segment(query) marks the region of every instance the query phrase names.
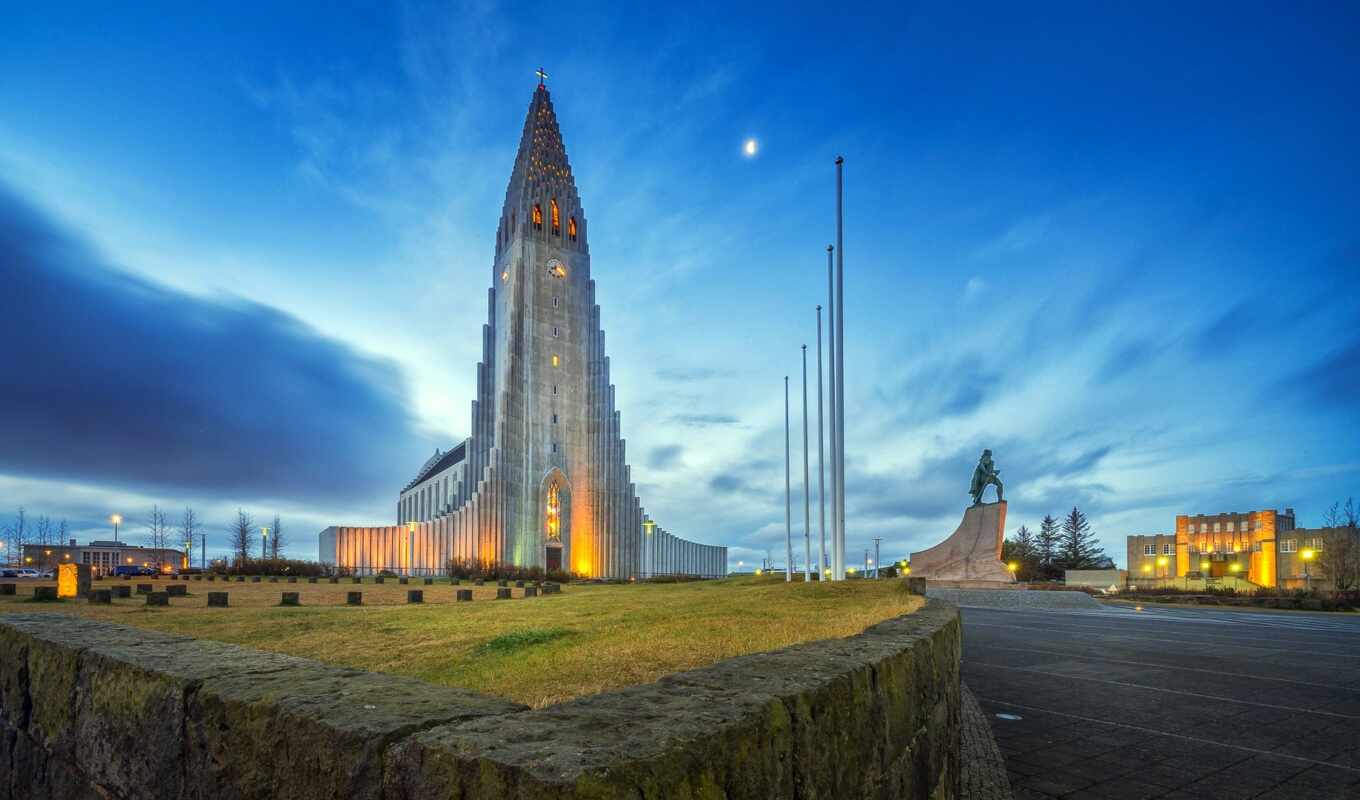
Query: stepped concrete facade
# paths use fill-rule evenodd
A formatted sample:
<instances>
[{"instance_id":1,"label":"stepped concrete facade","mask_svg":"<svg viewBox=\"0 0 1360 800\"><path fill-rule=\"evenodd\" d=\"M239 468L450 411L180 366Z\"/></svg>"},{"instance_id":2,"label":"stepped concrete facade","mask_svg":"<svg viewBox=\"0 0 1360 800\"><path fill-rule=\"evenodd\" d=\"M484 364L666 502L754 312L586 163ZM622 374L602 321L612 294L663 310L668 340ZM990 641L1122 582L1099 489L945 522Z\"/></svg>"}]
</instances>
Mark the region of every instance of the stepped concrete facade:
<instances>
[{"instance_id":1,"label":"stepped concrete facade","mask_svg":"<svg viewBox=\"0 0 1360 800\"><path fill-rule=\"evenodd\" d=\"M587 223L548 90L541 82L531 100L498 227L486 324L482 328L483 359L476 367L477 392L471 408L471 436L445 452L436 451L398 495L397 525L374 527L333 526L320 533L320 559L364 574L386 569L418 575L441 573L449 561L566 570L590 577L629 579L663 574L726 575L726 548L682 540L654 524L640 502L627 458L590 266Z\"/></svg>"}]
</instances>

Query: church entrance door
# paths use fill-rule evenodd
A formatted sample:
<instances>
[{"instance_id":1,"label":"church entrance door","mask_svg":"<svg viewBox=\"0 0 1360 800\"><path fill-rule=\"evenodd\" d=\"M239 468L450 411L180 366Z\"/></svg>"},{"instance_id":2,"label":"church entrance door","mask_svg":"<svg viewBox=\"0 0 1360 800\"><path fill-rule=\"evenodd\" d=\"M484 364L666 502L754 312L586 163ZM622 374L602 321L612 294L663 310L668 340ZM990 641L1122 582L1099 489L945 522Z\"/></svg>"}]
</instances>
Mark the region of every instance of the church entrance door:
<instances>
[{"instance_id":1,"label":"church entrance door","mask_svg":"<svg viewBox=\"0 0 1360 800\"><path fill-rule=\"evenodd\" d=\"M550 571L562 569L562 547L546 546L546 569Z\"/></svg>"}]
</instances>

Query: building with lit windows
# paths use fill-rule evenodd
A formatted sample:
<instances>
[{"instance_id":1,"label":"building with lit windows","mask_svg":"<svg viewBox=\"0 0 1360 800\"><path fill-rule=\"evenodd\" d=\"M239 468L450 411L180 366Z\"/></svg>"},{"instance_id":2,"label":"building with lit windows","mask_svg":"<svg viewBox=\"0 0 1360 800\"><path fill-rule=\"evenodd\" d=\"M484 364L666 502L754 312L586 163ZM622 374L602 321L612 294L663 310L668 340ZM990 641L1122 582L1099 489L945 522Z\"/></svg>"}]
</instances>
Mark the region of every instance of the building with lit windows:
<instances>
[{"instance_id":1,"label":"building with lit windows","mask_svg":"<svg viewBox=\"0 0 1360 800\"><path fill-rule=\"evenodd\" d=\"M1296 529L1294 508L1286 508L1283 512L1272 510L1177 516L1175 533L1130 535L1127 539L1128 582L1132 583L1182 579L1190 581L1234 578L1265 588L1323 588L1330 585L1325 566L1325 553L1339 537L1360 535L1353 529Z\"/></svg>"},{"instance_id":2,"label":"building with lit windows","mask_svg":"<svg viewBox=\"0 0 1360 800\"><path fill-rule=\"evenodd\" d=\"M177 572L188 565L184 551L169 548L157 549L142 547L119 541L92 541L85 545L79 545L75 539L70 539L67 545L56 545L26 544L23 548L23 565L41 569L52 569L64 563L89 564L94 575L108 574L116 567L122 565L155 568L165 572Z\"/></svg>"},{"instance_id":3,"label":"building with lit windows","mask_svg":"<svg viewBox=\"0 0 1360 800\"><path fill-rule=\"evenodd\" d=\"M440 574L449 562L567 570L585 576L627 580L661 574L682 574L716 577L726 574L726 548L680 539L653 523L640 502L629 466L590 265L589 230L547 87L540 82L532 97L498 224L488 297L488 322L481 327L482 360L477 367L469 437L445 451L436 451L398 493L395 524L375 527L335 526L320 532L320 559L362 574L386 570L415 574Z\"/></svg>"}]
</instances>

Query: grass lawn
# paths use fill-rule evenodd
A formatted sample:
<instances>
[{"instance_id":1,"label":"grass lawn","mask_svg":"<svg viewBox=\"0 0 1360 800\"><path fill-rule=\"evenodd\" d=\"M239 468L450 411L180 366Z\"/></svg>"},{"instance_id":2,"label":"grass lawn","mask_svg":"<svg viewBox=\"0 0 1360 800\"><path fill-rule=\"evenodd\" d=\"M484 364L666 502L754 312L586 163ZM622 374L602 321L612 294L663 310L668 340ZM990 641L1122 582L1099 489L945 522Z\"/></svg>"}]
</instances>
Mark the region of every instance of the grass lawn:
<instances>
[{"instance_id":1,"label":"grass lawn","mask_svg":"<svg viewBox=\"0 0 1360 800\"><path fill-rule=\"evenodd\" d=\"M731 657L813 640L849 636L881 620L917 610L923 601L897 580L785 584L781 578L767 576L673 584L611 585L566 585L560 595L521 599L522 589L509 601L494 601L496 586L474 587L474 603L453 603L454 588L444 581L432 586L371 583L319 584L188 582L190 597L171 598L171 608L147 608L141 596L100 607L73 600L50 604L28 602L35 581L19 581L18 597L0 597L0 611L51 611L211 639L486 692L537 707L581 696L651 681L665 675ZM206 608L207 591L228 591L231 608ZM282 591L299 591L302 607L276 607ZM363 590L364 607L343 606L346 591ZM425 605L405 605L407 589L424 589ZM96 589L124 583L120 581L95 581Z\"/></svg>"}]
</instances>

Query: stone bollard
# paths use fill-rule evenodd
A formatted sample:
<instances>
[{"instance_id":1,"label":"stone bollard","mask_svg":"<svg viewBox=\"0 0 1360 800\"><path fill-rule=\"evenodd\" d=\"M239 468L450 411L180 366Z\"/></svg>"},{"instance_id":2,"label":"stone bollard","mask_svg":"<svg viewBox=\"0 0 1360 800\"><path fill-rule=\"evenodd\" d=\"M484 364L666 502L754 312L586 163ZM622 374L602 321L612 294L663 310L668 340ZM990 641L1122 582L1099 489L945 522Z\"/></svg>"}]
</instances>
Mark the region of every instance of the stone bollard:
<instances>
[{"instance_id":1,"label":"stone bollard","mask_svg":"<svg viewBox=\"0 0 1360 800\"><path fill-rule=\"evenodd\" d=\"M188 587L182 584L168 585L165 590L168 595L174 597L182 597L187 595L187 589Z\"/></svg>"},{"instance_id":2,"label":"stone bollard","mask_svg":"<svg viewBox=\"0 0 1360 800\"><path fill-rule=\"evenodd\" d=\"M538 588L531 586L529 586L524 588L524 597L527 598L538 597Z\"/></svg>"},{"instance_id":3,"label":"stone bollard","mask_svg":"<svg viewBox=\"0 0 1360 800\"><path fill-rule=\"evenodd\" d=\"M207 607L228 607L228 598L229 596L227 592L209 592L207 596Z\"/></svg>"},{"instance_id":4,"label":"stone bollard","mask_svg":"<svg viewBox=\"0 0 1360 800\"><path fill-rule=\"evenodd\" d=\"M404 576L399 578L399 585L409 585L409 577Z\"/></svg>"},{"instance_id":5,"label":"stone bollard","mask_svg":"<svg viewBox=\"0 0 1360 800\"><path fill-rule=\"evenodd\" d=\"M408 590L407 595L407 600L408 604L418 604L423 603L423 590Z\"/></svg>"},{"instance_id":6,"label":"stone bollard","mask_svg":"<svg viewBox=\"0 0 1360 800\"><path fill-rule=\"evenodd\" d=\"M434 584L434 579L426 577L423 581L423 585L430 586Z\"/></svg>"},{"instance_id":7,"label":"stone bollard","mask_svg":"<svg viewBox=\"0 0 1360 800\"><path fill-rule=\"evenodd\" d=\"M309 584L317 584L318 582L318 578L316 577L311 577L307 580Z\"/></svg>"},{"instance_id":8,"label":"stone bollard","mask_svg":"<svg viewBox=\"0 0 1360 800\"><path fill-rule=\"evenodd\" d=\"M907 577L905 579L908 592L911 594L925 596L927 588L927 579L923 577Z\"/></svg>"},{"instance_id":9,"label":"stone bollard","mask_svg":"<svg viewBox=\"0 0 1360 800\"><path fill-rule=\"evenodd\" d=\"M458 589L456 592L456 602L469 602L473 600L473 594L471 589Z\"/></svg>"},{"instance_id":10,"label":"stone bollard","mask_svg":"<svg viewBox=\"0 0 1360 800\"><path fill-rule=\"evenodd\" d=\"M377 584L385 584L385 576L377 576L374 581Z\"/></svg>"},{"instance_id":11,"label":"stone bollard","mask_svg":"<svg viewBox=\"0 0 1360 800\"><path fill-rule=\"evenodd\" d=\"M56 586L35 586L33 590L33 600L39 602L54 602L58 600L57 591Z\"/></svg>"},{"instance_id":12,"label":"stone bollard","mask_svg":"<svg viewBox=\"0 0 1360 800\"><path fill-rule=\"evenodd\" d=\"M350 581L354 584L361 584L362 582L362 578L360 577L352 577Z\"/></svg>"},{"instance_id":13,"label":"stone bollard","mask_svg":"<svg viewBox=\"0 0 1360 800\"><path fill-rule=\"evenodd\" d=\"M0 584L0 596L12 596L16 595L16 584L10 583Z\"/></svg>"},{"instance_id":14,"label":"stone bollard","mask_svg":"<svg viewBox=\"0 0 1360 800\"><path fill-rule=\"evenodd\" d=\"M362 599L363 593L352 591L347 593L347 604L354 606L362 605Z\"/></svg>"},{"instance_id":15,"label":"stone bollard","mask_svg":"<svg viewBox=\"0 0 1360 800\"><path fill-rule=\"evenodd\" d=\"M511 589L504 587L498 587L496 600L505 599L512 599Z\"/></svg>"},{"instance_id":16,"label":"stone bollard","mask_svg":"<svg viewBox=\"0 0 1360 800\"><path fill-rule=\"evenodd\" d=\"M283 592L281 597L280 606L299 606L300 604L298 592Z\"/></svg>"},{"instance_id":17,"label":"stone bollard","mask_svg":"<svg viewBox=\"0 0 1360 800\"><path fill-rule=\"evenodd\" d=\"M100 589L96 590L92 590L87 597L88 602L92 604L102 604L107 605L111 604L112 592L107 589Z\"/></svg>"},{"instance_id":18,"label":"stone bollard","mask_svg":"<svg viewBox=\"0 0 1360 800\"><path fill-rule=\"evenodd\" d=\"M114 597L125 599L131 597L131 587L126 585L118 585L111 588Z\"/></svg>"},{"instance_id":19,"label":"stone bollard","mask_svg":"<svg viewBox=\"0 0 1360 800\"><path fill-rule=\"evenodd\" d=\"M138 584L136 588L138 594L146 594L150 593L154 591L154 586L151 584Z\"/></svg>"},{"instance_id":20,"label":"stone bollard","mask_svg":"<svg viewBox=\"0 0 1360 800\"><path fill-rule=\"evenodd\" d=\"M525 582L521 580L520 581L516 581L515 586L517 588L525 588Z\"/></svg>"},{"instance_id":21,"label":"stone bollard","mask_svg":"<svg viewBox=\"0 0 1360 800\"><path fill-rule=\"evenodd\" d=\"M169 606L169 595L165 592L152 592L145 595L147 606Z\"/></svg>"}]
</instances>

